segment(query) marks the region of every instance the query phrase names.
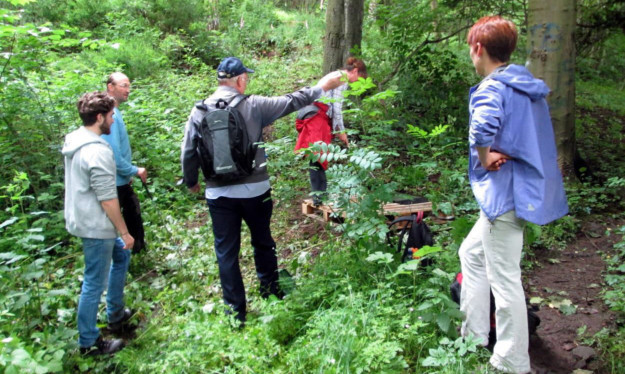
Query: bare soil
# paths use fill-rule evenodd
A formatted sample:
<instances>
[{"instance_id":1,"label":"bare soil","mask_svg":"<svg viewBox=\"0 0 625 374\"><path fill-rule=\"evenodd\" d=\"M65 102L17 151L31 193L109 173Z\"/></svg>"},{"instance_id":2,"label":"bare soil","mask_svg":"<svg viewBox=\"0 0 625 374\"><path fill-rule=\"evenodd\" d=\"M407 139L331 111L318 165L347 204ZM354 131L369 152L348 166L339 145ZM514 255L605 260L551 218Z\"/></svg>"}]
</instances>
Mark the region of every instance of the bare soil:
<instances>
[{"instance_id":1,"label":"bare soil","mask_svg":"<svg viewBox=\"0 0 625 374\"><path fill-rule=\"evenodd\" d=\"M539 297L543 299L538 314L541 319L536 335L530 338L530 354L532 365L538 373L571 373L578 369L583 369L596 374L609 373L600 360L599 353L592 345L594 341L591 337L604 328L614 328L615 316L603 302L600 293L606 286L603 279L605 268L602 253L607 254L612 251L614 243L621 238L617 235L606 236L606 231L622 226L623 222L605 220L601 222L587 222L583 224L576 240L568 245L564 250L545 250L536 252L537 265L533 270L525 272L528 298ZM558 301L569 300L576 308L574 313L567 315L558 308Z\"/></svg>"}]
</instances>

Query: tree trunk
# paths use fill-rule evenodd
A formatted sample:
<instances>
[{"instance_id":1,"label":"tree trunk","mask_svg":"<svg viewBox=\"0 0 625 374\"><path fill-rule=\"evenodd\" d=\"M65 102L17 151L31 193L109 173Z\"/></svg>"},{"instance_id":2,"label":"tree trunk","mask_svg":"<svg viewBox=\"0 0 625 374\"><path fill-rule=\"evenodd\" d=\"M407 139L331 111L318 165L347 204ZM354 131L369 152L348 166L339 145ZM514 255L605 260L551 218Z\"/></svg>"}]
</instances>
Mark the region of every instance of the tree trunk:
<instances>
[{"instance_id":1,"label":"tree trunk","mask_svg":"<svg viewBox=\"0 0 625 374\"><path fill-rule=\"evenodd\" d=\"M351 54L352 48L358 51L357 55L360 55L360 49L362 38L362 27L364 12L364 0L345 0L344 4L345 14L345 47L343 53L343 59L342 64Z\"/></svg>"},{"instance_id":2,"label":"tree trunk","mask_svg":"<svg viewBox=\"0 0 625 374\"><path fill-rule=\"evenodd\" d=\"M343 67L344 62L351 54L352 48L359 52L362 39L362 26L364 15L364 0L329 0L326 12L326 31L324 43L324 57L323 70L324 74Z\"/></svg>"},{"instance_id":3,"label":"tree trunk","mask_svg":"<svg viewBox=\"0 0 625 374\"><path fill-rule=\"evenodd\" d=\"M344 0L330 0L327 2L326 17L326 31L324 41L324 49L323 72L325 74L341 67L343 63L343 55L345 43L344 21L345 15Z\"/></svg>"},{"instance_id":4,"label":"tree trunk","mask_svg":"<svg viewBox=\"0 0 625 374\"><path fill-rule=\"evenodd\" d=\"M555 135L558 154L558 161L564 175L572 175L575 150L575 52L574 37L576 22L576 0L529 0L528 7L528 68L536 77L544 80L551 89L548 99Z\"/></svg>"}]
</instances>

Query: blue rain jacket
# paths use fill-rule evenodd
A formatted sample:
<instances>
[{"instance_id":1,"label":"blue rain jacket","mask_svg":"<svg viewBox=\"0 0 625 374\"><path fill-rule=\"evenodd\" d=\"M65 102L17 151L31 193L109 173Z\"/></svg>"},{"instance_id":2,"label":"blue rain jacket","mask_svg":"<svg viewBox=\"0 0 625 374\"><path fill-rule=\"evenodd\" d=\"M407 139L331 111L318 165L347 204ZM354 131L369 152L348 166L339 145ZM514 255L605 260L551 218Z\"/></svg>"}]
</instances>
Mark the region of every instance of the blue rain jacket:
<instances>
[{"instance_id":1,"label":"blue rain jacket","mask_svg":"<svg viewBox=\"0 0 625 374\"><path fill-rule=\"evenodd\" d=\"M557 155L554 133L546 99L549 89L543 81L533 77L525 67L517 65L509 65L497 69L470 90L469 171L469 180L476 200L490 221L511 210L515 210L517 217L542 226L569 213L561 175L557 162ZM489 147L493 150L509 155L512 159L502 165L499 171L489 171L481 166L476 147Z\"/></svg>"},{"instance_id":2,"label":"blue rain jacket","mask_svg":"<svg viewBox=\"0 0 625 374\"><path fill-rule=\"evenodd\" d=\"M116 185L121 186L129 184L133 176L137 174L138 170L138 167L132 164L131 158L132 154L126 126L119 108L115 107L113 116L114 122L111 127L111 133L108 135L102 135L100 136L108 142L113 150L116 166Z\"/></svg>"}]
</instances>

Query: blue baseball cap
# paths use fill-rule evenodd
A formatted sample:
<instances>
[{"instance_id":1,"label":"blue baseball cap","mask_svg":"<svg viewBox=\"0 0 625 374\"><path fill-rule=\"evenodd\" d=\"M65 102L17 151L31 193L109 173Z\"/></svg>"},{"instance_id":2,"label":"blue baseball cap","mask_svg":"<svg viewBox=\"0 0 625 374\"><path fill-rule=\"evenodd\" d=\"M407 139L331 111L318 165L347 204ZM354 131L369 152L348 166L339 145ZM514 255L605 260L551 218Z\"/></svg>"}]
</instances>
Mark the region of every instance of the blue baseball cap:
<instances>
[{"instance_id":1,"label":"blue baseball cap","mask_svg":"<svg viewBox=\"0 0 625 374\"><path fill-rule=\"evenodd\" d=\"M235 77L244 73L254 73L254 70L245 67L241 61L241 60L235 57L228 57L223 59L217 69L217 78L230 78Z\"/></svg>"}]
</instances>

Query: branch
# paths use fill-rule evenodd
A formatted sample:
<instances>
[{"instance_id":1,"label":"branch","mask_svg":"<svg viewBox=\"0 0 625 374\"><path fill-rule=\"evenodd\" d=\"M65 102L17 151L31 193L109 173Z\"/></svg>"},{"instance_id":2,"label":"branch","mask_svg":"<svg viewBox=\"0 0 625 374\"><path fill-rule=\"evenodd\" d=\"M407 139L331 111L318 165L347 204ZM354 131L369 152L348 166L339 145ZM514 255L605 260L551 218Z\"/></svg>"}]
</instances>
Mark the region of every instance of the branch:
<instances>
[{"instance_id":1,"label":"branch","mask_svg":"<svg viewBox=\"0 0 625 374\"><path fill-rule=\"evenodd\" d=\"M0 73L0 77L1 79L4 75L4 73L10 61L13 54L13 49L16 42L16 33L14 33L10 48L8 53L8 57L6 62L3 67L2 72Z\"/></svg>"},{"instance_id":2,"label":"branch","mask_svg":"<svg viewBox=\"0 0 625 374\"><path fill-rule=\"evenodd\" d=\"M451 38L455 36L461 32L468 29L472 26L468 24L448 35L437 39L426 39L413 50L403 61L399 61L395 66L392 72L384 79L378 84L378 89L382 91L382 87L392 79L400 70L403 66L405 62L409 60L419 51L424 47L429 44L434 44L442 42Z\"/></svg>"}]
</instances>

